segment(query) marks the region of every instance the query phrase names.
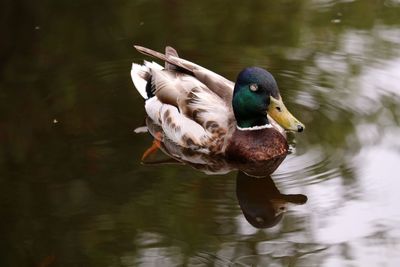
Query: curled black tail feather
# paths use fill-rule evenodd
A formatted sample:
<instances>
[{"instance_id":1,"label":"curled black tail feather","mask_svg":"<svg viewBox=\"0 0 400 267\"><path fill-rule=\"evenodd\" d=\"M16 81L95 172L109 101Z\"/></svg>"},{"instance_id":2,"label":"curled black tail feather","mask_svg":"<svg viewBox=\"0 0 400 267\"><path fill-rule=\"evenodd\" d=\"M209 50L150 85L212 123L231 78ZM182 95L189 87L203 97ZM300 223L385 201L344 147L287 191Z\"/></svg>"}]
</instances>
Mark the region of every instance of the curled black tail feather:
<instances>
[{"instance_id":1,"label":"curled black tail feather","mask_svg":"<svg viewBox=\"0 0 400 267\"><path fill-rule=\"evenodd\" d=\"M154 92L152 84L152 76L150 76L149 78L148 76L146 87L146 91L148 98L150 98L154 96L154 95L153 91Z\"/></svg>"}]
</instances>

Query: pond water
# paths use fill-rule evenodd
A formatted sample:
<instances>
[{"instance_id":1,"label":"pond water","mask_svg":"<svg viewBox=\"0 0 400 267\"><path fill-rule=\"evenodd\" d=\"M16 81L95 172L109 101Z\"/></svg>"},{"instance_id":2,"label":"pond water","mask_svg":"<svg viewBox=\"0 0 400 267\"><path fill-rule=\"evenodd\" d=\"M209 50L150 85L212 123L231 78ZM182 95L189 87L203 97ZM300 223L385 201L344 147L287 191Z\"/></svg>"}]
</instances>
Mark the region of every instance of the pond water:
<instances>
[{"instance_id":1,"label":"pond water","mask_svg":"<svg viewBox=\"0 0 400 267\"><path fill-rule=\"evenodd\" d=\"M400 266L400 176L400 4L399 0L331 1L327 0L285 1L174 1L44 1L40 4L24 0L6 2L1 10L0 77L0 266L310 266ZM292 151L272 176L245 184L248 178L236 172L220 175L208 175L189 166L172 164L144 165L140 163L141 154L153 143L150 134L134 134L135 128L144 124L143 100L134 88L129 75L132 62L141 62L145 57L133 50L134 43L162 51L167 44L175 47L181 56L233 80L243 67L257 65L268 69L276 78L286 105L307 127L304 133L288 135ZM244 216L243 188L248 188L247 197L257 196L258 205L274 196L296 195L300 205L288 204L280 221L270 228L257 228Z\"/></svg>"}]
</instances>

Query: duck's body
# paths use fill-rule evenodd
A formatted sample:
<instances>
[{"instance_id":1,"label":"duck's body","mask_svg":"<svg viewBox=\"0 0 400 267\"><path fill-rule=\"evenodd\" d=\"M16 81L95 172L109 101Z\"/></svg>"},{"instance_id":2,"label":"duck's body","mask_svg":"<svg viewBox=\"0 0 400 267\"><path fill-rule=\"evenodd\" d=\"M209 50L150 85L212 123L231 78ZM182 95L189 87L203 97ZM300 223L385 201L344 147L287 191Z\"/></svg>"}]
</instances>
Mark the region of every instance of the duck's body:
<instances>
[{"instance_id":1,"label":"duck's body","mask_svg":"<svg viewBox=\"0 0 400 267\"><path fill-rule=\"evenodd\" d=\"M190 166L209 175L220 175L228 173L235 170L240 170L254 177L261 177L273 173L287 155L277 156L267 161L263 160L255 160L251 162L244 160L248 156L233 152L226 152L226 156L223 154L211 154L198 151L178 145L168 138L164 138L165 134L159 123L155 123L149 116L146 120L147 129L155 139L153 143L157 143L157 149L160 149L164 154L168 156L168 160L159 155L158 159L144 160L142 162L147 165L162 164L181 164ZM236 144L227 147L233 150L236 146ZM241 150L242 154L245 151L249 153L250 149L247 150ZM260 153L259 146L255 153ZM271 139L268 139L266 143L270 144ZM245 140L246 146L247 146L249 142ZM231 142L236 138L230 138ZM235 140L240 142L241 138ZM262 131L257 131L262 135ZM263 140L262 136L259 140Z\"/></svg>"},{"instance_id":2,"label":"duck's body","mask_svg":"<svg viewBox=\"0 0 400 267\"><path fill-rule=\"evenodd\" d=\"M269 86L276 87L276 83L272 76L264 70L255 67L246 69L240 73L236 84L215 73L193 63L180 58L173 48L167 47L165 55L146 48L135 46L142 53L156 57L165 61L165 68L153 62L142 65L133 64L131 74L135 87L146 100L145 108L148 115L154 123L159 125L163 132L159 139L167 139L180 146L196 152L214 155L221 155L232 160L244 162L249 161L264 161L287 153L288 147L283 129L266 114L268 107L274 104L279 105L281 109L286 109L280 101L279 91L273 91L268 95ZM270 95L276 99L270 104ZM296 120L297 125L302 125ZM250 91L249 82L252 87Z\"/></svg>"}]
</instances>

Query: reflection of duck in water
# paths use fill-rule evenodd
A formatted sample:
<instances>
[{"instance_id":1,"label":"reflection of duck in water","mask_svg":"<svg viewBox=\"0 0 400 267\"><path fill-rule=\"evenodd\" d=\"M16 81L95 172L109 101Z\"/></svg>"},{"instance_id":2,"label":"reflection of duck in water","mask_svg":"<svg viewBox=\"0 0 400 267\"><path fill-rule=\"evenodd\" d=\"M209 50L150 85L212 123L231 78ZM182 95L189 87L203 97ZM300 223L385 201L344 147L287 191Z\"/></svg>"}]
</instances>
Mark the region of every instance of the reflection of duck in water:
<instances>
[{"instance_id":1,"label":"reflection of duck in water","mask_svg":"<svg viewBox=\"0 0 400 267\"><path fill-rule=\"evenodd\" d=\"M257 228L267 228L272 227L278 223L282 218L284 212L286 212L288 203L299 204L304 204L307 200L307 196L300 194L288 194L290 195L281 194L269 175L262 178L263 179L251 177L240 171L237 173L237 184L236 191L239 204L245 217L250 224Z\"/></svg>"},{"instance_id":2,"label":"reflection of duck in water","mask_svg":"<svg viewBox=\"0 0 400 267\"><path fill-rule=\"evenodd\" d=\"M227 173L233 170L238 170L236 185L236 192L239 204L245 217L250 224L257 228L267 228L276 225L282 218L288 203L299 204L304 204L307 200L307 196L299 194L290 195L281 194L275 185L270 175L280 164L285 157L276 157L268 161L253 163L249 162L240 164L236 162L231 162L222 157L214 157L201 153L195 153L191 150L185 149L166 139L160 145L160 150L164 152L170 158L166 160L151 162L145 164L177 163L185 164L208 174L220 174ZM146 125L155 125L148 121ZM149 127L150 132L154 131L154 128Z\"/></svg>"},{"instance_id":3,"label":"reflection of duck in water","mask_svg":"<svg viewBox=\"0 0 400 267\"><path fill-rule=\"evenodd\" d=\"M165 55L142 47L135 47L141 52L166 61L165 68L157 64L146 62L144 66L133 63L131 75L136 88L146 100L145 108L153 128L160 127L158 131L151 131L156 140L155 145L144 154L144 158L161 143L170 143L185 149L185 153L201 154L226 158L228 160L242 163L267 161L273 158L284 158L288 150L288 146L283 129L279 125L288 130L301 132L305 127L290 114L283 103L275 80L271 74L265 70L257 67L247 68L240 72L235 84L215 73L195 64L180 58L173 48L167 47Z\"/></svg>"}]
</instances>

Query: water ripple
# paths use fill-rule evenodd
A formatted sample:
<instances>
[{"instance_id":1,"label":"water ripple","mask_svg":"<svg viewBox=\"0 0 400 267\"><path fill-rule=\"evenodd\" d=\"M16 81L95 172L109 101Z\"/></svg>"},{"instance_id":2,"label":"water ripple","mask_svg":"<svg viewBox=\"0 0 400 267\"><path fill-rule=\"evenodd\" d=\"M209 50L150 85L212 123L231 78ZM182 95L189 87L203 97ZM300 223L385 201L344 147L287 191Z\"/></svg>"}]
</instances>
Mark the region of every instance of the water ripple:
<instances>
[{"instance_id":1,"label":"water ripple","mask_svg":"<svg viewBox=\"0 0 400 267\"><path fill-rule=\"evenodd\" d=\"M278 183L284 186L288 186L288 187L314 183L333 178L338 176L341 171L338 164L337 156L333 155L327 155L323 150L318 147L311 149L306 153L301 155L289 155L288 157L273 176L274 180Z\"/></svg>"}]
</instances>

